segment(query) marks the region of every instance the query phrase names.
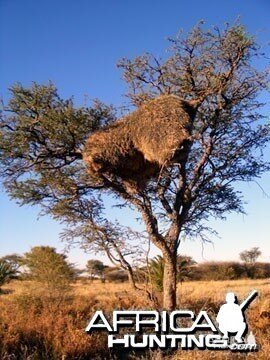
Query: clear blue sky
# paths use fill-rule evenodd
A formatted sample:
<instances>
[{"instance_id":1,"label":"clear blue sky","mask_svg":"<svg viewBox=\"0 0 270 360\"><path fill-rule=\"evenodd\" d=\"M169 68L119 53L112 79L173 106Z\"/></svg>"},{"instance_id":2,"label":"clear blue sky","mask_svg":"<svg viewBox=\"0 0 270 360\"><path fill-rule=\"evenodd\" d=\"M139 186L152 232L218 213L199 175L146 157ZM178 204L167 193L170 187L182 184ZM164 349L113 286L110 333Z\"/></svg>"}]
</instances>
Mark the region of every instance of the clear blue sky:
<instances>
[{"instance_id":1,"label":"clear blue sky","mask_svg":"<svg viewBox=\"0 0 270 360\"><path fill-rule=\"evenodd\" d=\"M270 39L270 4L268 0L224 0L214 1L208 0L200 1L162 0L135 1L123 0L99 1L77 0L48 0L44 1L24 0L0 0L0 75L1 83L0 94L4 99L8 98L8 87L16 81L28 86L32 81L43 83L51 80L55 83L63 97L74 95L77 104L83 103L85 94L92 98L97 97L107 102L119 105L123 102L124 84L116 67L117 60L124 56L130 57L149 51L157 55L162 55L166 46L166 37L173 35L181 28L187 30L203 18L208 25L221 25L227 21L231 22L239 16L250 32L257 33L260 41L266 44ZM260 259L270 261L270 247L269 243L270 223L269 219L270 199L264 196L256 184L245 184L241 188L247 201L247 216L230 215L226 222L213 222L213 225L220 235L220 239L215 239L214 246L206 244L202 258L200 242L183 242L181 251L193 256L197 261L219 259L237 259L240 251L253 246L259 246L265 255ZM57 239L62 226L47 218L37 219L38 209L34 208L18 207L15 202L10 202L5 194L0 192L0 255L15 252L22 253L29 250L31 246L42 244L54 246L61 250L65 246ZM78 250L72 250L69 254L71 261L83 265L89 256ZM270 195L269 173L259 182Z\"/></svg>"}]
</instances>

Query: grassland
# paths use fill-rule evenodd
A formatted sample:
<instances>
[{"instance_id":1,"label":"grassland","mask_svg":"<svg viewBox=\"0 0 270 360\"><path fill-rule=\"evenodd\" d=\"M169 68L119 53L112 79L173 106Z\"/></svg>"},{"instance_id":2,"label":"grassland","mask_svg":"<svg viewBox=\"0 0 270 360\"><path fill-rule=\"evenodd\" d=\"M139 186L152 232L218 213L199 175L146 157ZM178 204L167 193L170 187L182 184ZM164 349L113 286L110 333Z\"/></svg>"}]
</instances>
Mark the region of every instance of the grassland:
<instances>
[{"instance_id":1,"label":"grassland","mask_svg":"<svg viewBox=\"0 0 270 360\"><path fill-rule=\"evenodd\" d=\"M160 351L152 351L144 353L133 352L127 353L107 350L107 335L98 332L88 335L84 332L84 328L94 312L100 309L109 313L116 309L126 309L151 308L149 301L140 294L130 290L127 283L118 284L81 281L72 286L72 291L64 296L51 297L46 295L37 283L26 281L14 281L4 286L0 295L0 353L1 359L26 359L37 360L48 359L52 360L83 359L157 359L175 360L182 359L239 359L243 358L269 360L270 356L270 280L240 280L236 281L188 282L178 286L178 308L192 310L196 313L203 309L215 314L224 301L224 297L227 291L234 291L238 296L239 300L244 299L253 288L259 290L259 296L249 308L246 315L249 326L253 331L260 349L257 353L244 354L219 351L183 351L161 353Z\"/></svg>"}]
</instances>

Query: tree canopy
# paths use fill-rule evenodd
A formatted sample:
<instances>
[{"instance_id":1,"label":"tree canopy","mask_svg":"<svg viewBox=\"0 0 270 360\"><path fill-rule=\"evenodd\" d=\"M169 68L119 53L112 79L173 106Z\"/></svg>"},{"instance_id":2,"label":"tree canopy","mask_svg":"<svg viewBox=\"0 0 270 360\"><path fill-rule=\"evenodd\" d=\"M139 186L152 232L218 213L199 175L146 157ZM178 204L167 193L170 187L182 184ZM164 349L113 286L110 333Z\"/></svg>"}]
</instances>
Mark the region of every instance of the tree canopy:
<instances>
[{"instance_id":1,"label":"tree canopy","mask_svg":"<svg viewBox=\"0 0 270 360\"><path fill-rule=\"evenodd\" d=\"M106 265L104 265L102 261L93 259L89 259L91 260L88 260L86 266L86 270L89 274L90 275L90 279L93 280L95 276L102 277L104 273L104 271L106 267Z\"/></svg>"},{"instance_id":2,"label":"tree canopy","mask_svg":"<svg viewBox=\"0 0 270 360\"><path fill-rule=\"evenodd\" d=\"M246 250L240 253L240 259L246 263L250 263L253 264L257 261L258 257L262 254L259 248L260 247L254 247L249 250Z\"/></svg>"}]
</instances>

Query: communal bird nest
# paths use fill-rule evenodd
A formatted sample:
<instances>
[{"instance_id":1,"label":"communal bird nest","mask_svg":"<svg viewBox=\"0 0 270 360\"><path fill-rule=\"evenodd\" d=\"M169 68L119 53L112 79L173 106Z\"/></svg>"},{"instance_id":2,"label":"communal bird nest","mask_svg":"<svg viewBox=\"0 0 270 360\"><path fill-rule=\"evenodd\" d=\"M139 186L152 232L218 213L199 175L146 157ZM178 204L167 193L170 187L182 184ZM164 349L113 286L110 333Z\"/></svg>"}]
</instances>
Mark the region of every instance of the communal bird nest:
<instances>
[{"instance_id":1,"label":"communal bird nest","mask_svg":"<svg viewBox=\"0 0 270 360\"><path fill-rule=\"evenodd\" d=\"M125 182L140 184L151 178L157 178L161 170L167 165L174 163L182 163L186 161L189 147L191 143L191 132L192 116L194 109L186 102L174 95L163 95L147 102L142 105L137 109L116 122L115 123L93 133L88 139L85 145L83 156L85 162L90 176L94 179L101 180L107 176L121 179Z\"/></svg>"}]
</instances>

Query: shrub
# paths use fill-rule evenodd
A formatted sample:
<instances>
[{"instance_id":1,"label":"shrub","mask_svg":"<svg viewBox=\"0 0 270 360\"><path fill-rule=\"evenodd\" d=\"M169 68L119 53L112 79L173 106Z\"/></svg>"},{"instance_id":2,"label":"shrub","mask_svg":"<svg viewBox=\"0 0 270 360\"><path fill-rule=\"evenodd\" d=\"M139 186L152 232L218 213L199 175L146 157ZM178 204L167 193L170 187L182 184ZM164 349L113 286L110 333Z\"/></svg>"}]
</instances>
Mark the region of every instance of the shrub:
<instances>
[{"instance_id":1,"label":"shrub","mask_svg":"<svg viewBox=\"0 0 270 360\"><path fill-rule=\"evenodd\" d=\"M64 291L69 290L69 285L76 275L76 271L73 266L74 265L68 263L64 254L60 254L56 252L55 248L47 246L38 246L31 249L31 251L25 254L23 259L23 263L27 268L27 275L29 278L41 283L44 289L48 293L54 293L58 292L60 293Z\"/></svg>"},{"instance_id":2,"label":"shrub","mask_svg":"<svg viewBox=\"0 0 270 360\"><path fill-rule=\"evenodd\" d=\"M12 265L7 262L3 260L0 260L0 289L1 291L1 286L8 282L12 279L16 277L17 273L17 271Z\"/></svg>"},{"instance_id":3,"label":"shrub","mask_svg":"<svg viewBox=\"0 0 270 360\"><path fill-rule=\"evenodd\" d=\"M123 282L128 280L128 276L126 272L124 270L114 267L109 267L105 269L105 278L110 281L115 282Z\"/></svg>"}]
</instances>

